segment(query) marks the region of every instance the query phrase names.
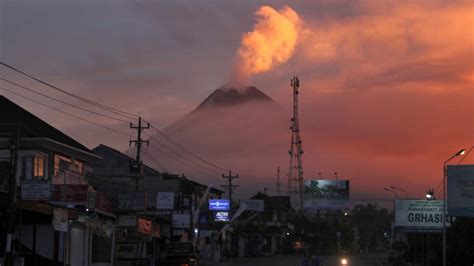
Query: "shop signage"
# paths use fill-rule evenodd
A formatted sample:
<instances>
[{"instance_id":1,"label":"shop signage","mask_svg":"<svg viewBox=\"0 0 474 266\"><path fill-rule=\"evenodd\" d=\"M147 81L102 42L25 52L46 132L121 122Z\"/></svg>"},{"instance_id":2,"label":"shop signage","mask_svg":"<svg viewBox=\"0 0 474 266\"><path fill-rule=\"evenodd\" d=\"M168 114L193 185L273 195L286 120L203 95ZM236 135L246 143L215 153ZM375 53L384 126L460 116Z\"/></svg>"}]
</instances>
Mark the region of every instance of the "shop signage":
<instances>
[{"instance_id":1,"label":"shop signage","mask_svg":"<svg viewBox=\"0 0 474 266\"><path fill-rule=\"evenodd\" d=\"M137 219L137 232L147 235L151 235L153 231L153 221L145 218L139 217Z\"/></svg>"},{"instance_id":2,"label":"shop signage","mask_svg":"<svg viewBox=\"0 0 474 266\"><path fill-rule=\"evenodd\" d=\"M258 212L263 212L264 210L264 201L260 199L246 199L248 200L243 200L240 202L246 205L246 210Z\"/></svg>"},{"instance_id":3,"label":"shop signage","mask_svg":"<svg viewBox=\"0 0 474 266\"><path fill-rule=\"evenodd\" d=\"M218 211L217 213L216 211L215 220L217 221L224 222L228 222L229 220L229 212L227 211Z\"/></svg>"},{"instance_id":4,"label":"shop signage","mask_svg":"<svg viewBox=\"0 0 474 266\"><path fill-rule=\"evenodd\" d=\"M137 254L137 247L138 243L116 243L116 246L115 251L116 249L115 256L116 258L131 259L136 258Z\"/></svg>"},{"instance_id":5,"label":"shop signage","mask_svg":"<svg viewBox=\"0 0 474 266\"><path fill-rule=\"evenodd\" d=\"M136 225L136 216L130 215L122 215L118 216L118 226L129 227L135 227Z\"/></svg>"},{"instance_id":6,"label":"shop signage","mask_svg":"<svg viewBox=\"0 0 474 266\"><path fill-rule=\"evenodd\" d=\"M230 208L230 201L227 199L210 199L209 202L209 210L223 210L223 211L231 209Z\"/></svg>"},{"instance_id":7,"label":"shop signage","mask_svg":"<svg viewBox=\"0 0 474 266\"><path fill-rule=\"evenodd\" d=\"M52 223L54 230L63 232L67 232L68 230L68 211L67 209L59 208L53 208L53 216Z\"/></svg>"},{"instance_id":8,"label":"shop signage","mask_svg":"<svg viewBox=\"0 0 474 266\"><path fill-rule=\"evenodd\" d=\"M46 201L50 199L51 195L51 185L49 181L39 180L25 180L21 182L21 199L26 200L42 200Z\"/></svg>"},{"instance_id":9,"label":"shop signage","mask_svg":"<svg viewBox=\"0 0 474 266\"><path fill-rule=\"evenodd\" d=\"M190 214L173 214L172 217L172 224L173 228L189 228L190 226L190 218L191 220Z\"/></svg>"},{"instance_id":10,"label":"shop signage","mask_svg":"<svg viewBox=\"0 0 474 266\"><path fill-rule=\"evenodd\" d=\"M82 205L86 206L88 203L88 195L89 185L51 185L51 201L64 204L71 204Z\"/></svg>"},{"instance_id":11,"label":"shop signage","mask_svg":"<svg viewBox=\"0 0 474 266\"><path fill-rule=\"evenodd\" d=\"M157 195L156 209L161 210L172 210L174 207L174 193L172 192L158 192Z\"/></svg>"}]
</instances>

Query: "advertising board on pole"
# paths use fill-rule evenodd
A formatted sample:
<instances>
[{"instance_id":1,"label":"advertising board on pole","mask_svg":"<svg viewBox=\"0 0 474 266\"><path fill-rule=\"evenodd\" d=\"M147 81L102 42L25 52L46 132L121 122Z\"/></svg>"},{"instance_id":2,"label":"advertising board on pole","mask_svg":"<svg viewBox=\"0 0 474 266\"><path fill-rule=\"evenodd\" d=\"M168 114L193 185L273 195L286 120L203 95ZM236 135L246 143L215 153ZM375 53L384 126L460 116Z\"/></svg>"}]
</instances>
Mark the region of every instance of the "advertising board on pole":
<instances>
[{"instance_id":1,"label":"advertising board on pole","mask_svg":"<svg viewBox=\"0 0 474 266\"><path fill-rule=\"evenodd\" d=\"M310 210L327 209L331 209L335 210L340 209L347 209L349 206L349 180L318 179L319 180L306 180L304 183L304 208Z\"/></svg>"},{"instance_id":2,"label":"advertising board on pole","mask_svg":"<svg viewBox=\"0 0 474 266\"><path fill-rule=\"evenodd\" d=\"M458 217L462 216L469 217L474 217L474 165L447 165L447 212L449 216L454 216Z\"/></svg>"},{"instance_id":3,"label":"advertising board on pole","mask_svg":"<svg viewBox=\"0 0 474 266\"><path fill-rule=\"evenodd\" d=\"M172 210L174 206L174 193L172 192L158 192L157 195L156 209L161 210Z\"/></svg>"},{"instance_id":4,"label":"advertising board on pole","mask_svg":"<svg viewBox=\"0 0 474 266\"><path fill-rule=\"evenodd\" d=\"M227 199L210 199L209 202L209 210L215 210L220 211L229 210L230 208L230 201Z\"/></svg>"},{"instance_id":5,"label":"advertising board on pole","mask_svg":"<svg viewBox=\"0 0 474 266\"><path fill-rule=\"evenodd\" d=\"M403 230L408 231L428 232L437 231L441 231L443 227L443 200L395 200L395 226Z\"/></svg>"}]
</instances>

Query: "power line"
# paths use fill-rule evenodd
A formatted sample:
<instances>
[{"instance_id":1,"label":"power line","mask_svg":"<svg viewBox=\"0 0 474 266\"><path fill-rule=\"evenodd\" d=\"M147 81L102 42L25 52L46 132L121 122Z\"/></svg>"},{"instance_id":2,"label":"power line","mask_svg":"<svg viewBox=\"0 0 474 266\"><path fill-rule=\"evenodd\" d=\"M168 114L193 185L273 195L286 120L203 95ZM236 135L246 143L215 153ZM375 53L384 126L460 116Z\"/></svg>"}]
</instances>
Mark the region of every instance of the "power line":
<instances>
[{"instance_id":1,"label":"power line","mask_svg":"<svg viewBox=\"0 0 474 266\"><path fill-rule=\"evenodd\" d=\"M0 80L2 80L23 89L53 100L61 103L75 108L84 111L98 115L104 117L118 121L122 122L129 123L129 121L110 116L87 109L81 107L64 101L55 98L45 94L39 92L14 82L0 77Z\"/></svg>"},{"instance_id":2,"label":"power line","mask_svg":"<svg viewBox=\"0 0 474 266\"><path fill-rule=\"evenodd\" d=\"M72 97L100 108L116 114L125 117L132 119L137 119L139 115L137 115L123 111L110 107L104 105L94 101L85 98L74 94L63 89L57 87L51 84L41 80L25 72L5 63L0 61L0 64L25 76L38 82L58 91L66 94Z\"/></svg>"},{"instance_id":3,"label":"power line","mask_svg":"<svg viewBox=\"0 0 474 266\"><path fill-rule=\"evenodd\" d=\"M149 135L148 136L150 140L155 142L166 149L184 160L191 163L196 166L206 170L215 173L220 174L222 173L218 171L211 168L209 168L200 164L195 161L189 159L184 156L176 151L170 148L166 145L159 141L156 137Z\"/></svg>"},{"instance_id":4,"label":"power line","mask_svg":"<svg viewBox=\"0 0 474 266\"><path fill-rule=\"evenodd\" d=\"M95 122L76 115L70 113L59 109L55 107L46 104L28 97L17 93L5 88L0 86L0 89L4 90L15 95L33 102L56 111L70 116L75 118L95 125L102 128L115 132L115 133L129 137L129 134L122 132Z\"/></svg>"},{"instance_id":5,"label":"power line","mask_svg":"<svg viewBox=\"0 0 474 266\"><path fill-rule=\"evenodd\" d=\"M196 159L206 164L219 170L228 172L230 170L219 166L204 159L199 156L196 155L192 152L169 137L164 133L160 130L153 126L151 127L154 129L164 138L179 148L183 151L191 156Z\"/></svg>"},{"instance_id":6,"label":"power line","mask_svg":"<svg viewBox=\"0 0 474 266\"><path fill-rule=\"evenodd\" d=\"M153 163L161 170L164 172L168 172L164 166L156 159L145 149L144 151L143 149L143 152L144 156L148 158Z\"/></svg>"}]
</instances>

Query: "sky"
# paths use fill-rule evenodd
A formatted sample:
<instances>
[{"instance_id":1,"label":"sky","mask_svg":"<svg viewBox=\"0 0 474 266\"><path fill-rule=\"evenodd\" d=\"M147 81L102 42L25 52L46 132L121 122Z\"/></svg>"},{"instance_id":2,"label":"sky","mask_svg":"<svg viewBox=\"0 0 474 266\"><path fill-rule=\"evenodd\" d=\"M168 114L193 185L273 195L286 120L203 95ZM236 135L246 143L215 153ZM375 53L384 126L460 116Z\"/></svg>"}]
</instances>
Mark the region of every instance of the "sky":
<instances>
[{"instance_id":1,"label":"sky","mask_svg":"<svg viewBox=\"0 0 474 266\"><path fill-rule=\"evenodd\" d=\"M391 197L382 189L386 186L404 187L412 197L422 197L426 189L437 186L442 177L443 161L461 148L469 149L474 143L474 5L472 1L236 1L74 1L41 0L32 2L0 0L0 57L2 61L71 92L127 112L139 114L159 129L163 129L191 111L213 91L236 77L242 82L259 87L286 110L289 118L291 108L289 80L296 73L301 80L300 113L306 178L315 178L318 172L329 178L334 173L349 179L358 189L356 194L361 199L368 191L373 198ZM45 108L1 89L1 93L92 149L101 143L126 151L133 134L126 124L93 116L47 99L41 101L88 118L109 127L130 133L128 138ZM74 100L27 79L5 68L0 68L1 76L57 98L80 104ZM236 72L254 58L248 52L264 52L263 61L270 60L271 66ZM203 150L193 150L192 153L208 155L214 163L232 168L243 163L221 159ZM272 166L261 164L268 183L277 163L284 169L288 166L283 153ZM36 99L40 97L0 81L1 86ZM277 133L288 146L290 131ZM280 27L257 25L266 18ZM264 43L255 32L272 35ZM474 153L463 162L474 162Z\"/></svg>"}]
</instances>

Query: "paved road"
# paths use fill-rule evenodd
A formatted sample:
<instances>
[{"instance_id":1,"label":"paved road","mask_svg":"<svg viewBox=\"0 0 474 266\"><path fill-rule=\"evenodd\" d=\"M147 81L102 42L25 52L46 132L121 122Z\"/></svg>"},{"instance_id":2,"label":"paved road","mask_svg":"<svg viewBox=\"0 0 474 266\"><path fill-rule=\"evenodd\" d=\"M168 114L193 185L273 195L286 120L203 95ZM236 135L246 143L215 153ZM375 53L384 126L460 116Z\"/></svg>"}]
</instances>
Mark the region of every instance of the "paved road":
<instances>
[{"instance_id":1,"label":"paved road","mask_svg":"<svg viewBox=\"0 0 474 266\"><path fill-rule=\"evenodd\" d=\"M300 266L302 258L301 256L288 255L290 256L275 256L271 257L251 258L236 259L234 260L210 264L205 265L220 266L263 266L267 265L272 266ZM384 257L384 254L368 254L354 257L348 257L349 265L352 266L369 266L382 265L376 263L379 261L383 261ZM329 257L323 257L323 266L340 266L340 257L334 256Z\"/></svg>"}]
</instances>

